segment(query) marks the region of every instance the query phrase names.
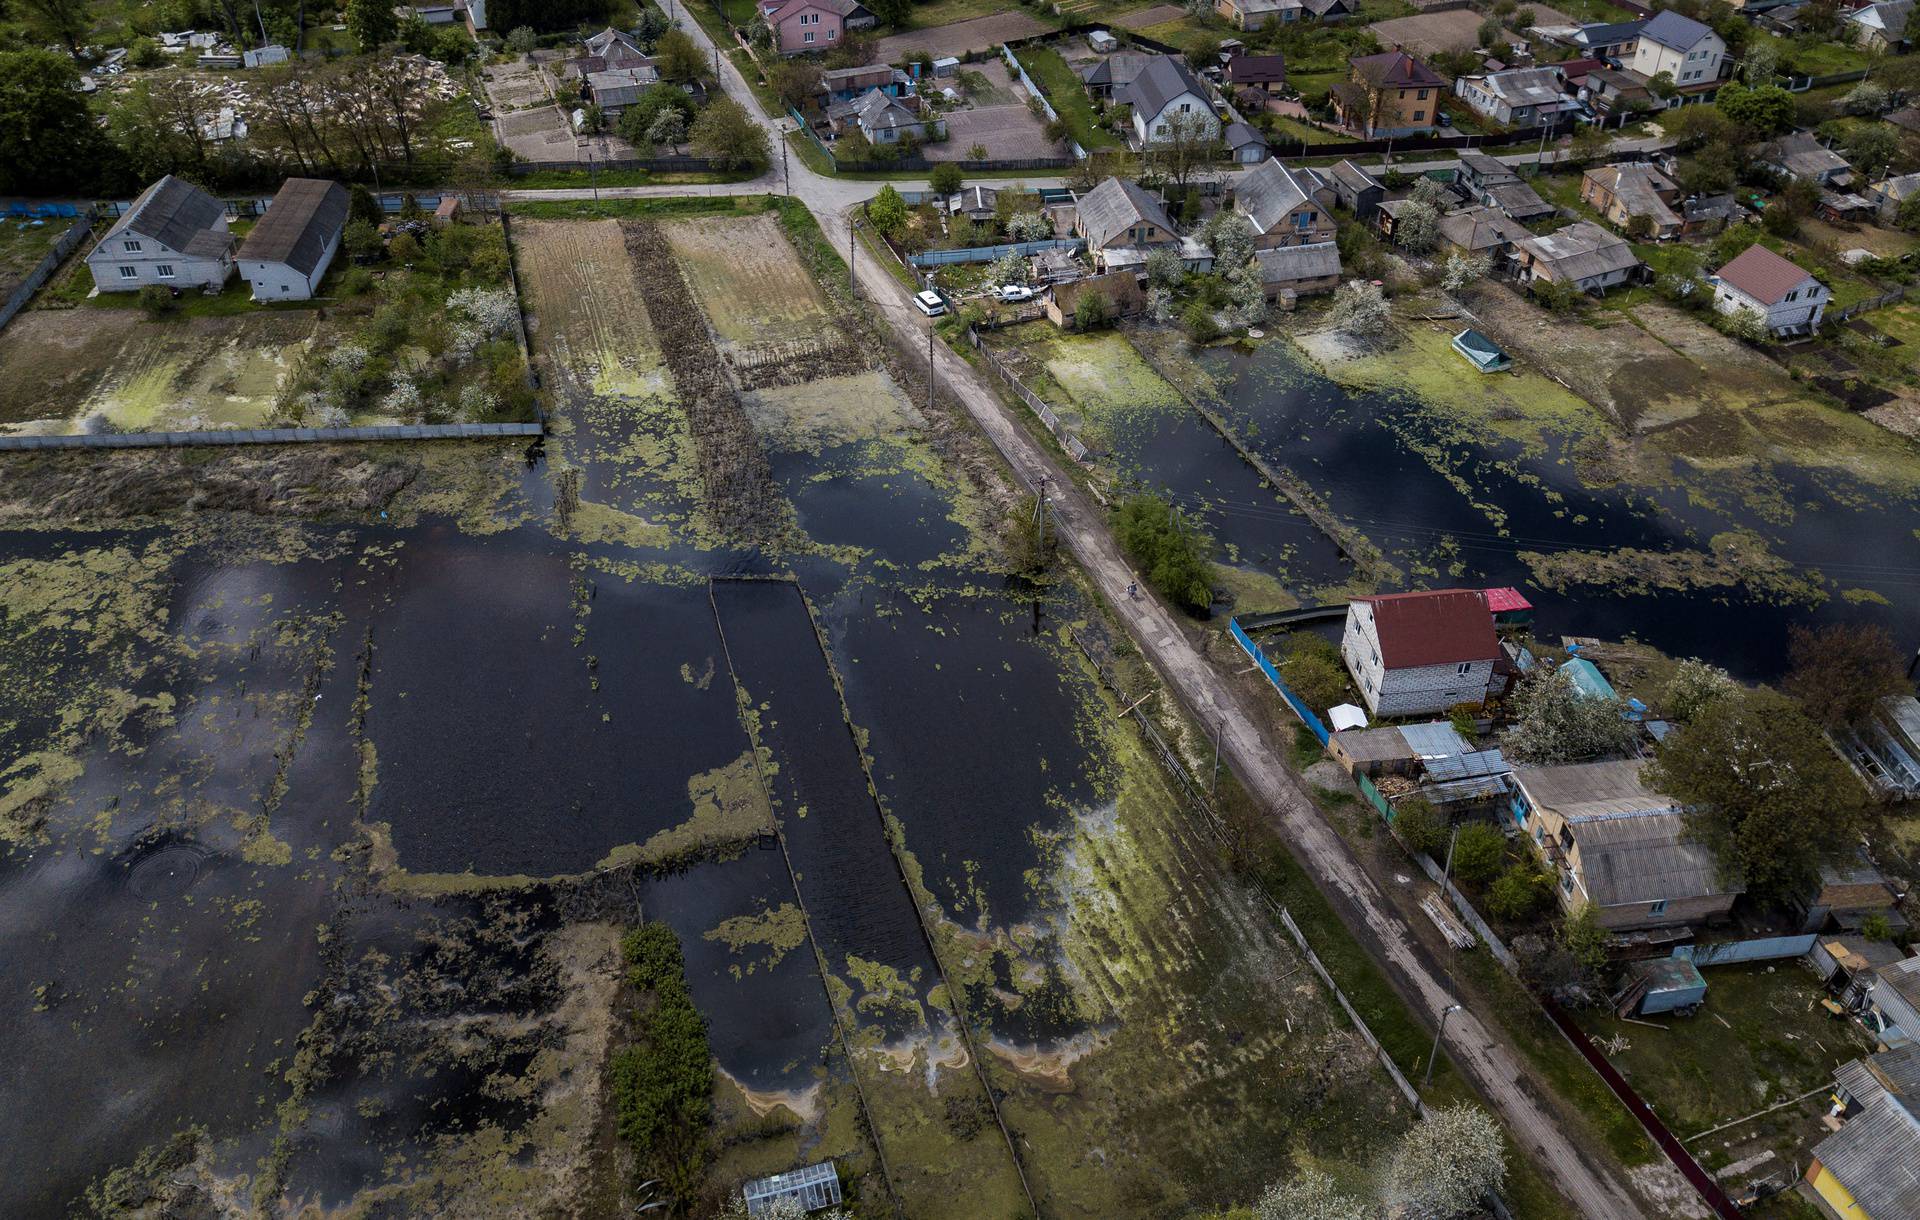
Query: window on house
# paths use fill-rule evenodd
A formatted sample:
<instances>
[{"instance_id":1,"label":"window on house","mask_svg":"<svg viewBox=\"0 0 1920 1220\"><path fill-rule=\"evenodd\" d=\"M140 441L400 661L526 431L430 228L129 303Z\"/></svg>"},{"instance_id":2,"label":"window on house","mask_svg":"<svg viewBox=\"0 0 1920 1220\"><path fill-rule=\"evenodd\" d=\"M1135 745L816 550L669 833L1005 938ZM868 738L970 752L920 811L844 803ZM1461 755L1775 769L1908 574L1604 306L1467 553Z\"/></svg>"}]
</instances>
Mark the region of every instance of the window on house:
<instances>
[{"instance_id":1,"label":"window on house","mask_svg":"<svg viewBox=\"0 0 1920 1220\"><path fill-rule=\"evenodd\" d=\"M838 30L830 29L827 33L829 42L830 41L834 40Z\"/></svg>"},{"instance_id":2,"label":"window on house","mask_svg":"<svg viewBox=\"0 0 1920 1220\"><path fill-rule=\"evenodd\" d=\"M1416 100L1427 101L1430 90L1423 88L1418 90Z\"/></svg>"},{"instance_id":3,"label":"window on house","mask_svg":"<svg viewBox=\"0 0 1920 1220\"><path fill-rule=\"evenodd\" d=\"M809 31L803 34L803 42L808 43L812 43L815 37L813 32Z\"/></svg>"},{"instance_id":4,"label":"window on house","mask_svg":"<svg viewBox=\"0 0 1920 1220\"><path fill-rule=\"evenodd\" d=\"M124 265L117 268L122 279L135 279L138 275L137 267Z\"/></svg>"},{"instance_id":5,"label":"window on house","mask_svg":"<svg viewBox=\"0 0 1920 1220\"><path fill-rule=\"evenodd\" d=\"M1470 673L1472 664L1471 662L1462 662L1457 664L1457 674L1463 676Z\"/></svg>"},{"instance_id":6,"label":"window on house","mask_svg":"<svg viewBox=\"0 0 1920 1220\"><path fill-rule=\"evenodd\" d=\"M158 264L155 269L157 277L165 279L175 277L175 269L173 265L169 264Z\"/></svg>"},{"instance_id":7,"label":"window on house","mask_svg":"<svg viewBox=\"0 0 1920 1220\"><path fill-rule=\"evenodd\" d=\"M1562 871L1560 878L1560 882L1563 892L1571 894L1573 887L1573 879L1571 871Z\"/></svg>"},{"instance_id":8,"label":"window on house","mask_svg":"<svg viewBox=\"0 0 1920 1220\"><path fill-rule=\"evenodd\" d=\"M1181 113L1187 113L1191 111L1191 103L1181 103L1179 108Z\"/></svg>"},{"instance_id":9,"label":"window on house","mask_svg":"<svg viewBox=\"0 0 1920 1220\"><path fill-rule=\"evenodd\" d=\"M1559 833L1558 839L1562 848L1569 851L1572 849L1574 840L1569 827L1563 826Z\"/></svg>"},{"instance_id":10,"label":"window on house","mask_svg":"<svg viewBox=\"0 0 1920 1220\"><path fill-rule=\"evenodd\" d=\"M141 252L143 248L142 242L138 240L128 239L123 242L124 248L127 252Z\"/></svg>"},{"instance_id":11,"label":"window on house","mask_svg":"<svg viewBox=\"0 0 1920 1220\"><path fill-rule=\"evenodd\" d=\"M1796 301L1799 297L1799 293L1797 289L1789 292L1784 299L1788 302Z\"/></svg>"},{"instance_id":12,"label":"window on house","mask_svg":"<svg viewBox=\"0 0 1920 1220\"><path fill-rule=\"evenodd\" d=\"M1425 113L1424 110L1415 110L1412 115L1412 119L1416 122L1423 121L1425 117Z\"/></svg>"},{"instance_id":13,"label":"window on house","mask_svg":"<svg viewBox=\"0 0 1920 1220\"><path fill-rule=\"evenodd\" d=\"M1651 903L1649 907L1648 914L1652 916L1659 916L1665 914L1667 907L1667 900L1659 900Z\"/></svg>"},{"instance_id":14,"label":"window on house","mask_svg":"<svg viewBox=\"0 0 1920 1220\"><path fill-rule=\"evenodd\" d=\"M284 283L280 285L280 290L283 295L290 291L290 286Z\"/></svg>"},{"instance_id":15,"label":"window on house","mask_svg":"<svg viewBox=\"0 0 1920 1220\"><path fill-rule=\"evenodd\" d=\"M1167 125L1163 123L1157 125L1155 129L1155 135L1163 137L1167 135L1168 129Z\"/></svg>"},{"instance_id":16,"label":"window on house","mask_svg":"<svg viewBox=\"0 0 1920 1220\"><path fill-rule=\"evenodd\" d=\"M1307 229L1311 227L1315 219L1313 214L1309 212L1303 212L1296 215L1295 219L1296 227L1303 230Z\"/></svg>"}]
</instances>

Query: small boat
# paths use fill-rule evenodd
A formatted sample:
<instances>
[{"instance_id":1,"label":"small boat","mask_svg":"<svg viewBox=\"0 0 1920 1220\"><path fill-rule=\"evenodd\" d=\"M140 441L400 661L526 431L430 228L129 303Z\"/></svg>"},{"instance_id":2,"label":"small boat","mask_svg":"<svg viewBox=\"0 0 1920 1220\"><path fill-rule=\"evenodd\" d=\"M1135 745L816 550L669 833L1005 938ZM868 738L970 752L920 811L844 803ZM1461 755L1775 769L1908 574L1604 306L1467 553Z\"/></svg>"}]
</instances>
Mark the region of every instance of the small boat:
<instances>
[{"instance_id":1,"label":"small boat","mask_svg":"<svg viewBox=\"0 0 1920 1220\"><path fill-rule=\"evenodd\" d=\"M1452 338L1452 347L1482 372L1487 373L1507 371L1511 366L1511 360L1500 348L1484 335L1474 329L1465 329Z\"/></svg>"}]
</instances>

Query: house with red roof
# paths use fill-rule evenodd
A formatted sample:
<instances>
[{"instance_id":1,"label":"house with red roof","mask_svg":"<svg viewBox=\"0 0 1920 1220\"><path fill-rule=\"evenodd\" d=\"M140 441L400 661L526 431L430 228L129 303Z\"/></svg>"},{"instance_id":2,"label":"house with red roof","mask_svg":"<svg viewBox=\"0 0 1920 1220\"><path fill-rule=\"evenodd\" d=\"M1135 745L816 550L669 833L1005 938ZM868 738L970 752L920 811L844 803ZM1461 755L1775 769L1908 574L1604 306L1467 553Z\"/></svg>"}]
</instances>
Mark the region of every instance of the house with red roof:
<instances>
[{"instance_id":1,"label":"house with red roof","mask_svg":"<svg viewBox=\"0 0 1920 1220\"><path fill-rule=\"evenodd\" d=\"M1485 701L1502 657L1487 596L1479 589L1448 589L1355 598L1349 605L1340 651L1372 716L1440 715L1461 704L1480 705Z\"/></svg>"},{"instance_id":2,"label":"house with red roof","mask_svg":"<svg viewBox=\"0 0 1920 1220\"><path fill-rule=\"evenodd\" d=\"M1795 263L1756 243L1710 276L1716 309L1727 315L1743 309L1760 314L1772 335L1810 334L1818 327L1831 295L1819 281Z\"/></svg>"},{"instance_id":3,"label":"house with red roof","mask_svg":"<svg viewBox=\"0 0 1920 1220\"><path fill-rule=\"evenodd\" d=\"M1449 91L1448 81L1416 57L1399 49L1350 59L1350 79L1334 86L1331 95L1336 116L1341 123L1369 138L1412 135L1435 130L1439 123L1439 101Z\"/></svg>"}]
</instances>

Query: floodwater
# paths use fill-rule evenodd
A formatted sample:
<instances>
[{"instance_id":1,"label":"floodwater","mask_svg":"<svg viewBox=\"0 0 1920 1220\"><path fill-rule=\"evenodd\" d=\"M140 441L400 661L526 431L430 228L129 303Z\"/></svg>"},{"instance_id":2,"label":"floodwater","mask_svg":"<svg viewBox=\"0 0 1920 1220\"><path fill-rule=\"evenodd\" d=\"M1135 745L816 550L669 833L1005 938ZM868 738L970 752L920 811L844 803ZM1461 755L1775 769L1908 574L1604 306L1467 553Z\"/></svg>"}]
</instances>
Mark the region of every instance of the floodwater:
<instances>
[{"instance_id":1,"label":"floodwater","mask_svg":"<svg viewBox=\"0 0 1920 1220\"><path fill-rule=\"evenodd\" d=\"M1628 490L1583 485L1565 441L1551 434L1537 452L1505 439L1462 443L1458 426L1429 405L1395 394L1350 393L1314 371L1283 342L1253 349L1216 348L1197 353L1198 363L1220 388L1230 425L1266 460L1299 476L1346 522L1373 539L1413 582L1518 587L1536 604L1539 633L1639 639L1674 655L1702 657L1744 676L1763 680L1782 672L1789 625L1838 621L1879 623L1901 641L1920 637L1920 553L1912 532L1918 506L1849 477L1779 464L1768 471L1769 497L1788 511L1762 511L1737 493L1677 463L1672 487ZM1703 549L1715 534L1751 530L1802 573L1814 568L1828 579L1830 596L1818 606L1753 595L1741 588L1667 589L1641 594L1576 584L1563 594L1539 587L1519 552ZM1244 554L1270 553L1308 525L1247 484L1254 472L1229 446L1193 436L1208 425L1192 413L1132 452L1143 481L1169 489L1175 500L1201 514L1222 547ZM1327 565L1306 559L1276 564L1284 584L1306 596L1332 583ZM1844 589L1868 589L1887 601L1842 598Z\"/></svg>"}]
</instances>

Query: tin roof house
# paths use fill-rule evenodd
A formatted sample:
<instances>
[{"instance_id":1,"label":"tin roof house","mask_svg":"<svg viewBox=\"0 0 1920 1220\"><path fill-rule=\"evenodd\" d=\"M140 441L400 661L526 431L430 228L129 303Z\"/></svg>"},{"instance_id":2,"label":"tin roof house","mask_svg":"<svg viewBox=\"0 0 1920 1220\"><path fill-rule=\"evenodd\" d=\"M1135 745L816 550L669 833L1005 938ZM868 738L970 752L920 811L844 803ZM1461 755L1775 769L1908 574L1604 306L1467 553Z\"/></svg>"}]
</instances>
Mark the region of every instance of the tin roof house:
<instances>
[{"instance_id":1,"label":"tin roof house","mask_svg":"<svg viewBox=\"0 0 1920 1220\"><path fill-rule=\"evenodd\" d=\"M1870 1220L1920 1216L1920 1045L1908 1045L1849 1062L1837 1070L1833 1097L1838 1128L1815 1147L1804 1179L1833 1215Z\"/></svg>"},{"instance_id":2,"label":"tin roof house","mask_svg":"<svg viewBox=\"0 0 1920 1220\"><path fill-rule=\"evenodd\" d=\"M1719 881L1715 855L1689 833L1681 806L1644 784L1642 760L1624 759L1552 766L1515 768L1512 815L1556 878L1560 902L1570 912L1590 904L1600 925L1615 931L1694 925L1725 918L1739 892Z\"/></svg>"},{"instance_id":3,"label":"tin roof house","mask_svg":"<svg viewBox=\"0 0 1920 1220\"><path fill-rule=\"evenodd\" d=\"M241 275L250 282L254 301L311 299L338 250L348 215L349 196L345 186L329 180L298 178L287 179L240 248L237 257Z\"/></svg>"}]
</instances>

